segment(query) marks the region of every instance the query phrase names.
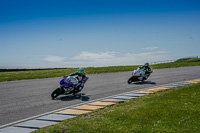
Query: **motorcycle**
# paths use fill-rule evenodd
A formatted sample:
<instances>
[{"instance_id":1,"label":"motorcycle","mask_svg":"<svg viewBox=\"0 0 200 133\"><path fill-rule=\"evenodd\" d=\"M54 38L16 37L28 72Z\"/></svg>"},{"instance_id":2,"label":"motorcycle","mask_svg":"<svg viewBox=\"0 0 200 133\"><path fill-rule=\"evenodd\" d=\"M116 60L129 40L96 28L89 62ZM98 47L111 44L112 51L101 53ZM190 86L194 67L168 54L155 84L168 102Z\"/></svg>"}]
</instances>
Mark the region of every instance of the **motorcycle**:
<instances>
[{"instance_id":1,"label":"motorcycle","mask_svg":"<svg viewBox=\"0 0 200 133\"><path fill-rule=\"evenodd\" d=\"M60 82L60 86L56 89L53 91L51 95L52 99L54 99L60 95L62 94L66 94L66 95L70 94L74 94L74 95L79 92L81 91L76 91L75 87L79 84L79 78L77 77L68 76L64 76L61 80ZM85 78L83 81L83 83L82 87L84 87L84 83L90 78L86 77Z\"/></svg>"},{"instance_id":2,"label":"motorcycle","mask_svg":"<svg viewBox=\"0 0 200 133\"><path fill-rule=\"evenodd\" d=\"M151 72L147 75L145 75L145 70L143 70L139 67L137 68L132 72L132 76L129 78L127 82L129 83L127 84L131 84L133 82L139 81L143 82L144 80L148 80L147 79L153 71L151 68Z\"/></svg>"}]
</instances>

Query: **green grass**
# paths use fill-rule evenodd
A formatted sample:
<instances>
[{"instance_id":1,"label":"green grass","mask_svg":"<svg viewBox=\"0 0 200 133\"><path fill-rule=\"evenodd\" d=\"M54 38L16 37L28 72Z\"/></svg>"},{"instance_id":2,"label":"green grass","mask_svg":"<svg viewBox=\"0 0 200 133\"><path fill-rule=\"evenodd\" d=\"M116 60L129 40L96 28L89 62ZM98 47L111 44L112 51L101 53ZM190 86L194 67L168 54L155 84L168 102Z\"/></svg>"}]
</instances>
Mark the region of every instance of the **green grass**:
<instances>
[{"instance_id":1,"label":"green grass","mask_svg":"<svg viewBox=\"0 0 200 133\"><path fill-rule=\"evenodd\" d=\"M200 62L200 59L198 58L183 58L176 61L177 62Z\"/></svg>"},{"instance_id":2,"label":"green grass","mask_svg":"<svg viewBox=\"0 0 200 133\"><path fill-rule=\"evenodd\" d=\"M169 63L165 63L152 65L153 70L154 69L169 68L183 67L194 66L200 66L200 59L198 58L193 59L195 58L193 58L189 58L191 59L182 60L178 60L175 62Z\"/></svg>"},{"instance_id":3,"label":"green grass","mask_svg":"<svg viewBox=\"0 0 200 133\"><path fill-rule=\"evenodd\" d=\"M21 80L33 79L46 78L61 77L65 75L67 75L71 73L76 72L77 68L75 70L75 68L73 69L62 69L44 70L37 70L23 71L5 72L0 72L0 82L8 81ZM152 65L150 66L154 69L167 68L179 67L194 66L200 66L200 59L198 58L190 58L186 59L181 59L175 62L171 63L165 63ZM117 72L128 71L132 71L139 66L111 66L109 67L98 67L94 68L90 67L91 68L85 68L86 75L87 74L97 74L102 73Z\"/></svg>"},{"instance_id":4,"label":"green grass","mask_svg":"<svg viewBox=\"0 0 200 133\"><path fill-rule=\"evenodd\" d=\"M72 69L61 69L43 70L38 70L22 71L4 72L0 72L0 82L9 81L21 80L34 79L47 78L60 77L71 74L72 73L76 72L78 68L74 68ZM137 67L138 66L113 66L109 67L103 67L89 68L84 68L86 74L95 74L104 73L115 72L126 71L130 71Z\"/></svg>"},{"instance_id":5,"label":"green grass","mask_svg":"<svg viewBox=\"0 0 200 133\"><path fill-rule=\"evenodd\" d=\"M200 131L200 83L194 84L169 90L162 92L156 92L158 93L148 95L122 103L86 114L78 116L72 119L69 119L55 125L46 127L33 132L36 133L133 133L137 132L146 133L199 133Z\"/></svg>"}]
</instances>

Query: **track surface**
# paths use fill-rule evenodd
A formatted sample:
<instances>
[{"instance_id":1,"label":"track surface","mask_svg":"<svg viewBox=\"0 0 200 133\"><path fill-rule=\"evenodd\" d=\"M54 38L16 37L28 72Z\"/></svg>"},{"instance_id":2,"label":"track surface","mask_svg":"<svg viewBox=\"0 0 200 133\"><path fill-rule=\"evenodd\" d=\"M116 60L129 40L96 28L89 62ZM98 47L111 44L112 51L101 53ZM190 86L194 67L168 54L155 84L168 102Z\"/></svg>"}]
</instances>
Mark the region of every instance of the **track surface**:
<instances>
[{"instance_id":1,"label":"track surface","mask_svg":"<svg viewBox=\"0 0 200 133\"><path fill-rule=\"evenodd\" d=\"M82 103L101 98L135 90L171 83L188 80L200 78L200 66L196 66L192 67L173 68L165 69L155 69L153 73L145 83L141 83L127 84L127 79L131 76L131 72L123 72L100 74L92 75L88 75L89 79L82 91L86 95L80 96L67 96L63 95L59 96L57 100L51 100L50 95L54 89L56 89L59 84L61 77L57 78L40 79L32 80L15 81L7 82L1 82L0 85L0 126L23 119L37 115L55 110L73 105Z\"/></svg>"}]
</instances>

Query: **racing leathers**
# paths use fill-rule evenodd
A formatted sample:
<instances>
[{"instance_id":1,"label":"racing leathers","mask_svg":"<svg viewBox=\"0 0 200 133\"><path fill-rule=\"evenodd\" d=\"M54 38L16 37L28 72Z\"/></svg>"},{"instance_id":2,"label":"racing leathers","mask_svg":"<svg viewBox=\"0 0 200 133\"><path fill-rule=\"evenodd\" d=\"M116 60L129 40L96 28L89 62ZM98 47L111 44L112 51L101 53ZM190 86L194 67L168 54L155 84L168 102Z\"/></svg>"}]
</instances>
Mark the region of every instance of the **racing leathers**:
<instances>
[{"instance_id":1,"label":"racing leathers","mask_svg":"<svg viewBox=\"0 0 200 133\"><path fill-rule=\"evenodd\" d=\"M78 85L77 83L74 87L75 89L75 92L79 92L83 89L84 85L84 81L86 77L85 73L79 74L81 73L75 72L77 73L73 73L68 76L76 76L77 74L77 77L76 77L78 81Z\"/></svg>"},{"instance_id":2,"label":"racing leathers","mask_svg":"<svg viewBox=\"0 0 200 133\"><path fill-rule=\"evenodd\" d=\"M145 71L145 74L143 76L143 80L146 80L149 76L151 72L151 68L148 66L143 66L139 68Z\"/></svg>"}]
</instances>

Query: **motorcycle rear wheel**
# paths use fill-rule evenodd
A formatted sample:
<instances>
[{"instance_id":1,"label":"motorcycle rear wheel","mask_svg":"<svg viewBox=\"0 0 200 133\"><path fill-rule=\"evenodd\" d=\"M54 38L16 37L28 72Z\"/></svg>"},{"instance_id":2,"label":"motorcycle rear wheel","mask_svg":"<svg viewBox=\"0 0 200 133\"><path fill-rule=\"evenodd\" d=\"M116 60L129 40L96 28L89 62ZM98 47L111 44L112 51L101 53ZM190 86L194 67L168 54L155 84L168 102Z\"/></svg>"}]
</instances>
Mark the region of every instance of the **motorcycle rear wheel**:
<instances>
[{"instance_id":1,"label":"motorcycle rear wheel","mask_svg":"<svg viewBox=\"0 0 200 133\"><path fill-rule=\"evenodd\" d=\"M61 90L62 89L58 88L57 89L53 91L51 95L52 99L54 99L60 95L61 94Z\"/></svg>"}]
</instances>

